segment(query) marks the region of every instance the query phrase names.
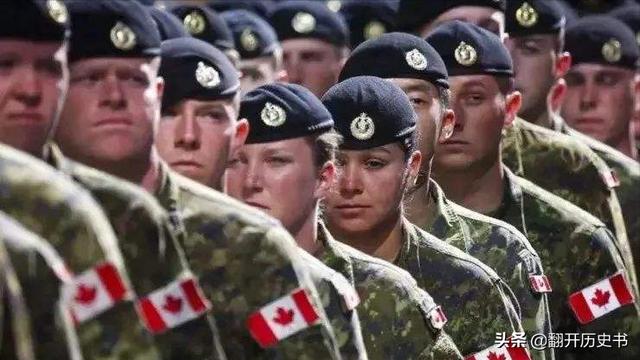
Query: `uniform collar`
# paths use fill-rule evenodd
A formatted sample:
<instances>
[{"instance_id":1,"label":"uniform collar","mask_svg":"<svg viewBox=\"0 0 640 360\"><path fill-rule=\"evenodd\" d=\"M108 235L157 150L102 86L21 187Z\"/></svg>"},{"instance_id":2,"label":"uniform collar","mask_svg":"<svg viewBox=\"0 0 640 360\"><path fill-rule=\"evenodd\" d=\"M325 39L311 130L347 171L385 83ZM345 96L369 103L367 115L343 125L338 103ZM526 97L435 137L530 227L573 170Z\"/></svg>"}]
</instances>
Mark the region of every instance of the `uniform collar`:
<instances>
[{"instance_id":1,"label":"uniform collar","mask_svg":"<svg viewBox=\"0 0 640 360\"><path fill-rule=\"evenodd\" d=\"M318 221L318 240L322 245L322 249L318 256L318 259L331 268L346 277L352 283L354 282L353 267L349 255L341 248L343 245L332 237L325 225L322 221Z\"/></svg>"}]
</instances>

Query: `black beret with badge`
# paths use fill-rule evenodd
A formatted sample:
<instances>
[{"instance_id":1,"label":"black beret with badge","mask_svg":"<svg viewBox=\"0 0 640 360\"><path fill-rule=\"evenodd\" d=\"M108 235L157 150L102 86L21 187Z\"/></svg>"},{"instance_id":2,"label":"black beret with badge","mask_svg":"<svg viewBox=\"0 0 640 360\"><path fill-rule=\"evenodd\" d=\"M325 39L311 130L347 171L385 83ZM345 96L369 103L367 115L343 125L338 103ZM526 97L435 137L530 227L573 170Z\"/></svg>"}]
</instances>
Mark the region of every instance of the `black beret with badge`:
<instances>
[{"instance_id":1,"label":"black beret with badge","mask_svg":"<svg viewBox=\"0 0 640 360\"><path fill-rule=\"evenodd\" d=\"M385 33L394 31L395 23L396 10L392 3L388 0L365 1L348 1L341 5L340 12L349 26L351 47L355 47L364 41L378 37Z\"/></svg>"},{"instance_id":2,"label":"black beret with badge","mask_svg":"<svg viewBox=\"0 0 640 360\"><path fill-rule=\"evenodd\" d=\"M194 37L209 43L223 51L232 50L234 49L233 37L227 25L220 15L210 8L205 6L191 5L177 5L169 8L169 11L179 18L182 22L185 28L189 34Z\"/></svg>"},{"instance_id":3,"label":"black beret with badge","mask_svg":"<svg viewBox=\"0 0 640 360\"><path fill-rule=\"evenodd\" d=\"M433 47L421 38L410 34L397 32L385 34L377 38L366 41L352 51L339 76L339 81L352 77L366 75L384 78L413 78L427 81L445 88L449 87L446 67L440 56Z\"/></svg>"},{"instance_id":4,"label":"black beret with badge","mask_svg":"<svg viewBox=\"0 0 640 360\"><path fill-rule=\"evenodd\" d=\"M461 6L477 6L493 8L499 11L504 11L506 7L506 0L400 0L397 16L397 23L398 29L405 31L415 31L418 27L431 22L443 13L453 8Z\"/></svg>"},{"instance_id":5,"label":"black beret with badge","mask_svg":"<svg viewBox=\"0 0 640 360\"><path fill-rule=\"evenodd\" d=\"M162 43L162 59L159 74L165 81L165 85L162 103L162 110L165 111L181 101L187 99L206 101L230 98L238 93L240 84L238 72L227 57L219 50L210 44L195 38L184 37L180 38L167 40Z\"/></svg>"},{"instance_id":6,"label":"black beret with badge","mask_svg":"<svg viewBox=\"0 0 640 360\"><path fill-rule=\"evenodd\" d=\"M631 28L635 35L637 43L640 45L640 5L636 4L629 4L631 5L622 6L611 11L609 14L610 15L623 22L630 28Z\"/></svg>"},{"instance_id":7,"label":"black beret with badge","mask_svg":"<svg viewBox=\"0 0 640 360\"><path fill-rule=\"evenodd\" d=\"M640 51L633 31L622 22L610 16L604 15L591 15L580 19L568 27L565 36L565 48L572 54L572 64L590 63L615 66L636 70Z\"/></svg>"},{"instance_id":8,"label":"black beret with badge","mask_svg":"<svg viewBox=\"0 0 640 360\"><path fill-rule=\"evenodd\" d=\"M412 148L413 134L416 128L416 115L408 97L398 86L387 80L371 76L357 76L338 83L327 91L322 100L335 122L335 130L344 138L340 148L351 150L359 150L370 149L392 143L399 142L407 148Z\"/></svg>"},{"instance_id":9,"label":"black beret with badge","mask_svg":"<svg viewBox=\"0 0 640 360\"><path fill-rule=\"evenodd\" d=\"M158 28L162 41L175 38L184 37L188 37L191 35L186 30L181 21L173 14L165 10L152 6L147 7L147 8Z\"/></svg>"},{"instance_id":10,"label":"black beret with badge","mask_svg":"<svg viewBox=\"0 0 640 360\"><path fill-rule=\"evenodd\" d=\"M240 117L248 120L250 129L246 142L248 144L271 142L320 134L327 131L331 130L334 124L331 115L316 96L304 87L295 84L274 83L261 86L247 93L242 99L240 109Z\"/></svg>"},{"instance_id":11,"label":"black beret with badge","mask_svg":"<svg viewBox=\"0 0 640 360\"><path fill-rule=\"evenodd\" d=\"M69 15L65 3L60 0L4 0L0 2L0 38L9 38L34 41L61 41L67 37L69 33Z\"/></svg>"},{"instance_id":12,"label":"black beret with badge","mask_svg":"<svg viewBox=\"0 0 640 360\"><path fill-rule=\"evenodd\" d=\"M457 20L441 24L425 38L441 56L447 68L449 76L484 74L496 76L513 76L513 66L510 54L498 36L493 33L478 26Z\"/></svg>"},{"instance_id":13,"label":"black beret with badge","mask_svg":"<svg viewBox=\"0 0 640 360\"><path fill-rule=\"evenodd\" d=\"M278 4L273 7L269 16L269 21L276 31L278 37L281 42L289 39L310 38L322 40L337 46L349 46L349 29L340 15L332 11L323 2L309 1L287 1Z\"/></svg>"},{"instance_id":14,"label":"black beret with badge","mask_svg":"<svg viewBox=\"0 0 640 360\"><path fill-rule=\"evenodd\" d=\"M73 30L70 42L69 58L70 62L87 58L104 57L154 57L160 55L160 36L156 25L146 7L134 1L112 0L92 0L90 1L76 1L70 2L68 7Z\"/></svg>"},{"instance_id":15,"label":"black beret with badge","mask_svg":"<svg viewBox=\"0 0 640 360\"><path fill-rule=\"evenodd\" d=\"M209 1L208 6L214 10L220 13L226 11L243 9L251 12L265 19L267 18L270 9L273 4L272 0L214 0L210 2Z\"/></svg>"},{"instance_id":16,"label":"black beret with badge","mask_svg":"<svg viewBox=\"0 0 640 360\"><path fill-rule=\"evenodd\" d=\"M505 30L512 37L542 34L556 34L565 28L566 21L563 9L559 3L555 1L541 0L509 0L507 3L507 9L505 13Z\"/></svg>"},{"instance_id":17,"label":"black beret with badge","mask_svg":"<svg viewBox=\"0 0 640 360\"><path fill-rule=\"evenodd\" d=\"M263 19L257 15L246 10L241 9L225 11L220 14L225 21L233 34L236 49L239 53L242 59L249 59L271 55L280 47L278 39L274 29Z\"/></svg>"}]
</instances>

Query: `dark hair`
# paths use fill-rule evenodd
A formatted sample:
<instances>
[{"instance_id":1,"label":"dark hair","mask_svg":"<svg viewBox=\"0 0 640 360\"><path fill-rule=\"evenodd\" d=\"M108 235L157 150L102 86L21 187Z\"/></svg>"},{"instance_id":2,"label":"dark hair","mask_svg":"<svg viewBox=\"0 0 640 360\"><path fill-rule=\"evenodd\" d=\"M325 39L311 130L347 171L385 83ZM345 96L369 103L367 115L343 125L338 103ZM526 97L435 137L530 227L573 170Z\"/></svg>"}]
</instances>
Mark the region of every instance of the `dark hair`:
<instances>
[{"instance_id":1,"label":"dark hair","mask_svg":"<svg viewBox=\"0 0 640 360\"><path fill-rule=\"evenodd\" d=\"M313 148L314 162L317 168L320 168L330 161L334 161L336 157L336 154L340 145L342 137L334 129L315 136L311 138L313 142Z\"/></svg>"}]
</instances>

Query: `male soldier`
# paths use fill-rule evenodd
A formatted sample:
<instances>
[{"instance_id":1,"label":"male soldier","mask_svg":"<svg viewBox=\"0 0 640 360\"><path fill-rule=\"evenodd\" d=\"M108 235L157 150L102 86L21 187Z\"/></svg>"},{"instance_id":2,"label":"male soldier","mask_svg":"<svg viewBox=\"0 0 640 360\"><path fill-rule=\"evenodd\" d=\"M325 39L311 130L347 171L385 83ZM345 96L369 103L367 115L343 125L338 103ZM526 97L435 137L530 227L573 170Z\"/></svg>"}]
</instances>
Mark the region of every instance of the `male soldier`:
<instances>
[{"instance_id":1,"label":"male soldier","mask_svg":"<svg viewBox=\"0 0 640 360\"><path fill-rule=\"evenodd\" d=\"M399 86L409 97L418 116L418 145L423 157L420 174L408 200L408 218L428 232L469 253L494 269L514 290L522 308L522 318L525 331L531 334L549 330L550 324L546 302L546 295L531 287L529 277L543 275L537 255L524 236L510 225L453 205L448 202L437 185L430 178L432 160L436 145L445 141L452 134L455 121L452 110L448 109L449 95L446 67L437 52L423 39L405 33L390 33L364 43L354 50L345 64L340 79L366 74L386 78Z\"/></svg>"},{"instance_id":2,"label":"male soldier","mask_svg":"<svg viewBox=\"0 0 640 360\"><path fill-rule=\"evenodd\" d=\"M506 127L503 141L502 154L504 163L518 175L580 207L603 221L614 233L626 264L635 263L615 187L612 171L602 159L578 139L551 130L552 124L551 108L557 108L566 91L566 84L562 78L570 66L571 55L564 51L565 15L557 2L540 0L517 0L508 2L506 14L506 29L509 35L505 42L513 60L516 89L523 94L522 106L519 113L523 118L516 118L510 127ZM633 284L637 284L634 266L627 266Z\"/></svg>"},{"instance_id":3,"label":"male soldier","mask_svg":"<svg viewBox=\"0 0 640 360\"><path fill-rule=\"evenodd\" d=\"M99 16L101 9L124 6L122 1L72 2L71 21L78 26L71 41L71 84L56 137L65 154L74 159L140 185L158 198L162 206L170 212L173 232L179 234L191 268L200 279L203 290L215 310L212 314L221 330L220 337L226 353L239 357L276 356L298 356L313 352L325 357L334 357L336 344L322 310L312 305L318 303L315 289L309 281L308 274L295 253L295 244L270 220L254 215L244 207L211 190L188 180L170 171L167 165L161 162L153 146L155 131L160 111L160 97L163 86L157 75L160 60L155 49L148 41L154 32L143 19L133 21L127 16ZM273 301L288 302L293 295L302 300L316 316L307 322L293 321L282 325L273 322L275 308L266 305ZM222 77L211 64L185 61L181 72L192 85L184 89L208 89ZM256 319L268 319L266 326L274 326L270 341L257 343L251 337L251 331L256 334L256 326L247 328L246 319L253 314ZM179 308L174 295L169 310ZM259 345L275 349L262 350ZM236 86L237 81L223 84ZM286 327L285 333L277 326Z\"/></svg>"},{"instance_id":4,"label":"male soldier","mask_svg":"<svg viewBox=\"0 0 640 360\"><path fill-rule=\"evenodd\" d=\"M339 73L348 54L349 39L347 27L340 15L333 12L321 2L290 1L278 4L273 7L268 20L275 29L283 49L284 65L287 75L287 81L304 86L320 98L330 87L336 83Z\"/></svg>"},{"instance_id":5,"label":"male soldier","mask_svg":"<svg viewBox=\"0 0 640 360\"><path fill-rule=\"evenodd\" d=\"M277 81L286 80L286 72L284 71L282 50L275 31L270 24L258 16L246 10L230 10L220 14L231 30L240 58L238 68L241 73L240 84L242 93L246 93L259 86Z\"/></svg>"},{"instance_id":6,"label":"male soldier","mask_svg":"<svg viewBox=\"0 0 640 360\"><path fill-rule=\"evenodd\" d=\"M459 20L471 23L484 28L502 37L504 33L504 21L505 0L432 0L428 1L400 0L397 16L397 25L399 30L416 34L423 37L442 23L452 20Z\"/></svg>"},{"instance_id":7,"label":"male soldier","mask_svg":"<svg viewBox=\"0 0 640 360\"><path fill-rule=\"evenodd\" d=\"M335 172L334 159L338 140L332 131L333 123L331 116L318 99L306 88L292 84L268 84L248 93L241 102L241 116L249 121L250 131L246 144L237 151L227 171L227 190L229 194L277 218L294 237L300 247L349 279L358 291L361 305L356 308L361 322L367 352L370 358L384 359L431 358L454 358L457 350L442 328L444 321L439 321L439 310L430 296L418 288L413 278L407 273L387 263L366 255L333 239L320 219L319 202L331 188ZM277 112L279 116L270 118L266 109Z\"/></svg>"},{"instance_id":8,"label":"male soldier","mask_svg":"<svg viewBox=\"0 0 640 360\"><path fill-rule=\"evenodd\" d=\"M434 176L450 198L471 209L507 221L525 233L540 257L550 281L541 278L538 287L547 288L554 287L549 300L554 332L570 333L600 330L613 334L619 331L628 333L633 342L640 334L640 323L623 263L612 237L602 222L574 205L513 174L501 164L500 148L501 132L504 125L513 121L520 105L520 94L513 89L513 71L510 56L498 37L491 33L474 25L456 21L442 25L426 38L441 55L449 71L452 90L452 101L457 120L456 130L451 138L437 149L434 161ZM578 358L587 358L578 345L555 350L563 357L567 354L580 354ZM609 355L614 354L636 357L638 348L628 347L624 349L609 349ZM604 357L603 353L595 352L597 358ZM589 355L594 354L593 349L588 349Z\"/></svg>"}]
</instances>

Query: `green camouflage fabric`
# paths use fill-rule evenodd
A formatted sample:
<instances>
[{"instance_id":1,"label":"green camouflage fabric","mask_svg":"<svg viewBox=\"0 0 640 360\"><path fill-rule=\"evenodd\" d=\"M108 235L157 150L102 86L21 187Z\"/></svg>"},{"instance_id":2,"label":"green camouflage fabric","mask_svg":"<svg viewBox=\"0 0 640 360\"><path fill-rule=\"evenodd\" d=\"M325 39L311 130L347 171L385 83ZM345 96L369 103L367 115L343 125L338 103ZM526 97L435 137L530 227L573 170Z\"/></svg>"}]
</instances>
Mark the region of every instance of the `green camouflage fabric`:
<instances>
[{"instance_id":1,"label":"green camouflage fabric","mask_svg":"<svg viewBox=\"0 0 640 360\"><path fill-rule=\"evenodd\" d=\"M503 161L516 175L526 179L587 211L605 223L613 232L626 264L631 264L638 266L633 259L638 257L637 236L634 244L630 244L631 237L621 210L620 194L612 176L612 170L603 159L580 139L530 123L517 117L513 125L507 128L502 144L502 153ZM632 265L627 267L637 294L637 272ZM633 253L632 245L637 245Z\"/></svg>"},{"instance_id":2,"label":"green camouflage fabric","mask_svg":"<svg viewBox=\"0 0 640 360\"><path fill-rule=\"evenodd\" d=\"M360 304L357 309L363 332L367 353L370 359L463 359L452 340L440 327L434 327L430 320L437 306L430 295L418 287L416 281L405 271L384 261L367 255L343 243L335 241L324 225L320 222L318 230L318 239L324 247L318 257L321 261L346 277L355 288L360 299Z\"/></svg>"},{"instance_id":3,"label":"green camouflage fabric","mask_svg":"<svg viewBox=\"0 0 640 360\"><path fill-rule=\"evenodd\" d=\"M67 177L44 163L26 154L4 145L0 145L0 209L23 225L27 229L47 240L64 260L67 267L72 273L79 274L107 260L117 268L125 284L129 284L122 257L113 231L103 212L87 191L77 185ZM159 355L153 341L139 320L131 297L93 318L80 324L76 328L82 354L86 359L158 359ZM64 358L50 353L47 358ZM52 294L41 294L38 296L49 296Z\"/></svg>"},{"instance_id":4,"label":"green camouflage fabric","mask_svg":"<svg viewBox=\"0 0 640 360\"><path fill-rule=\"evenodd\" d=\"M468 356L495 345L496 332L509 334L523 331L515 305L517 301L512 298L510 288L493 270L476 259L415 226L406 220L403 220L404 243L395 264L410 273L416 280L419 286L433 296L434 300L441 305L448 317L447 331L463 355Z\"/></svg>"},{"instance_id":5,"label":"green camouflage fabric","mask_svg":"<svg viewBox=\"0 0 640 360\"><path fill-rule=\"evenodd\" d=\"M244 204L171 171L166 164L161 163L159 171L161 181L156 196L163 207L169 211L177 231L186 231L182 246L191 269L199 277L201 287L212 304L212 311L219 329L223 329L220 335L226 354L238 359L290 358L295 359L341 359L337 341L321 305L317 292L295 242L277 222ZM276 346L263 350L251 336L245 323L249 315L271 302L287 295L299 288L306 290L321 318L321 322L278 342Z\"/></svg>"},{"instance_id":6,"label":"green camouflage fabric","mask_svg":"<svg viewBox=\"0 0 640 360\"><path fill-rule=\"evenodd\" d=\"M505 195L501 207L492 215L510 223L524 233L538 252L547 275L553 288L549 300L554 332L572 333L589 332L615 334L619 332L629 334L629 346L623 349L589 348L558 348L555 353L562 359L568 356L577 356L581 359L593 358L604 359L614 358L635 359L640 355L640 320L634 306L628 305L614 311L585 325L579 324L568 304L568 296L585 288L620 271L624 272L624 263L610 232L602 222L590 214L565 200L550 193L527 180L518 177L505 168Z\"/></svg>"},{"instance_id":7,"label":"green camouflage fabric","mask_svg":"<svg viewBox=\"0 0 640 360\"><path fill-rule=\"evenodd\" d=\"M426 221L415 223L424 230L438 238L476 258L488 266L504 279L513 291L519 305L519 311L524 331L529 335L536 333L548 333L551 328L551 320L548 305L548 299L546 294L534 291L529 280L529 276L538 275L545 275L538 255L524 235L512 226L502 221L488 217L460 206L447 199L439 185L434 181L430 179L429 188L429 211L431 215ZM554 359L553 348L542 351L532 350L533 359Z\"/></svg>"},{"instance_id":8,"label":"green camouflage fabric","mask_svg":"<svg viewBox=\"0 0 640 360\"><path fill-rule=\"evenodd\" d=\"M160 206L153 196L133 184L110 175L96 169L85 166L64 157L56 145L49 143L45 148L45 158L49 164L66 174L89 191L104 211L116 234L130 280L137 296L142 297L176 280L192 276L177 238L183 234L173 232L167 212ZM163 358L200 359L219 359L226 358L218 342L219 334L212 319L202 316L156 336L156 342Z\"/></svg>"}]
</instances>

